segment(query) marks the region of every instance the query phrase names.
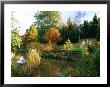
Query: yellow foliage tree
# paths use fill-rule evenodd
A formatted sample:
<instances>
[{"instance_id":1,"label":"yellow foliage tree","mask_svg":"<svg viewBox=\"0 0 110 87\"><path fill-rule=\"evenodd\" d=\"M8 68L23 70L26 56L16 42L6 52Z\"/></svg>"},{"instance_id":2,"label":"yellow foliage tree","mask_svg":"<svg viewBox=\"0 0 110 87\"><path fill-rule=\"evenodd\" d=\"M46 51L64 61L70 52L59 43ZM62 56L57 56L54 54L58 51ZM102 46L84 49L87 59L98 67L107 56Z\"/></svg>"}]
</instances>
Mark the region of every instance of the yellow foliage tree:
<instances>
[{"instance_id":1,"label":"yellow foliage tree","mask_svg":"<svg viewBox=\"0 0 110 87\"><path fill-rule=\"evenodd\" d=\"M68 37L68 40L65 42L64 47L65 50L70 51L73 47L73 45L69 39Z\"/></svg>"},{"instance_id":2,"label":"yellow foliage tree","mask_svg":"<svg viewBox=\"0 0 110 87\"><path fill-rule=\"evenodd\" d=\"M31 29L27 29L26 34L25 34L23 39L24 41L25 46L26 45L30 43L31 42L37 41L36 40L38 35L38 31L34 25L33 25L29 28Z\"/></svg>"}]
</instances>

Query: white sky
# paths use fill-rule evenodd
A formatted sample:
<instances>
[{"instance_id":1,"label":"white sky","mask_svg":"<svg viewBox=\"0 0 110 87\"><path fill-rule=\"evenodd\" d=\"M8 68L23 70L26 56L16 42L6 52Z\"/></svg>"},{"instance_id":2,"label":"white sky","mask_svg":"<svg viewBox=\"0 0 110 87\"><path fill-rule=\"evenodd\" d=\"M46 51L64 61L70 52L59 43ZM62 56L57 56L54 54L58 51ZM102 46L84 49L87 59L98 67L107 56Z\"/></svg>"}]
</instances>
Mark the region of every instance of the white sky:
<instances>
[{"instance_id":1,"label":"white sky","mask_svg":"<svg viewBox=\"0 0 110 87\"><path fill-rule=\"evenodd\" d=\"M19 21L18 25L20 28L20 35L23 35L25 33L26 29L28 29L32 24L35 20L35 18L33 17L35 13L40 9L37 8L37 4L36 6L34 5L35 6L31 5L26 6L28 5L23 6L25 5L19 5L19 7L15 5L11 6L13 7L11 10L11 12L14 11L16 12L12 14L17 18L18 22ZM61 11L61 17L64 23L66 23L69 17L71 17L72 21L74 21L74 19L75 13L78 11ZM86 20L91 21L93 17L95 14L96 13L98 17L100 17L99 12L95 11L85 11L86 15L85 17L81 18L82 21L81 22L82 24L84 20Z\"/></svg>"}]
</instances>

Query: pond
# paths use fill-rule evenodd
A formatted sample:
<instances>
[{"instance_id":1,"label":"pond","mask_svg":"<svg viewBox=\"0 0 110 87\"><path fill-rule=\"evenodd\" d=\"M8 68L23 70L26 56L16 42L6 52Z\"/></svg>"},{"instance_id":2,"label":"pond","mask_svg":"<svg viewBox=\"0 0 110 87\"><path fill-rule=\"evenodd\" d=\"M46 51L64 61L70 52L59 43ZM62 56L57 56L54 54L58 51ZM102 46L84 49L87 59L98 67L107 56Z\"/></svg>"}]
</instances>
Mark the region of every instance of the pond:
<instances>
[{"instance_id":1,"label":"pond","mask_svg":"<svg viewBox=\"0 0 110 87\"><path fill-rule=\"evenodd\" d=\"M74 68L74 62L67 61L63 60L60 60L52 58L44 58L42 59L41 60L41 64L37 70L36 71L36 76L45 77L51 76L54 77L54 76L61 77L68 76L72 76Z\"/></svg>"}]
</instances>

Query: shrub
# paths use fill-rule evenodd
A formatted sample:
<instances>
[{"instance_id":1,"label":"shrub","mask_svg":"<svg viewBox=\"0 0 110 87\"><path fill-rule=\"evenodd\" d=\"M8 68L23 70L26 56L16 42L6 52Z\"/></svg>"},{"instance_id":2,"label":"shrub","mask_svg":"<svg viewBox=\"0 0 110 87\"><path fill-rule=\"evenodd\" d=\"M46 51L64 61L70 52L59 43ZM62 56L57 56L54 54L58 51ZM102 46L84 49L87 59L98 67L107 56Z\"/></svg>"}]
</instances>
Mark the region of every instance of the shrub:
<instances>
[{"instance_id":1,"label":"shrub","mask_svg":"<svg viewBox=\"0 0 110 87\"><path fill-rule=\"evenodd\" d=\"M100 52L99 48L97 48L94 53L87 56L85 55L81 58L83 59L77 60L76 61L76 65L77 63L76 68L76 69L74 70L79 71L78 77L79 76L100 76Z\"/></svg>"},{"instance_id":2,"label":"shrub","mask_svg":"<svg viewBox=\"0 0 110 87\"><path fill-rule=\"evenodd\" d=\"M91 41L91 42L92 43L87 45L89 53L91 54L95 52L96 49L100 47L99 42L98 43L95 39L95 41Z\"/></svg>"},{"instance_id":3,"label":"shrub","mask_svg":"<svg viewBox=\"0 0 110 87\"><path fill-rule=\"evenodd\" d=\"M87 55L85 56L89 55L88 49L89 48L85 47L83 48L82 49L82 56L84 56Z\"/></svg>"},{"instance_id":4,"label":"shrub","mask_svg":"<svg viewBox=\"0 0 110 87\"><path fill-rule=\"evenodd\" d=\"M44 44L43 51L49 52L53 50L53 45L49 40L49 44L48 42L45 46Z\"/></svg>"},{"instance_id":5,"label":"shrub","mask_svg":"<svg viewBox=\"0 0 110 87\"><path fill-rule=\"evenodd\" d=\"M12 61L11 66L11 76L18 77L22 77L33 76L35 69L32 65L32 64L29 63L29 61L25 61L25 63L17 63L17 61L20 56L19 54L19 56L15 56L12 60L11 63Z\"/></svg>"},{"instance_id":6,"label":"shrub","mask_svg":"<svg viewBox=\"0 0 110 87\"><path fill-rule=\"evenodd\" d=\"M37 68L40 64L40 59L41 59L39 54L36 49L30 49L28 52L26 59L29 63L31 65L33 65L31 66Z\"/></svg>"},{"instance_id":7,"label":"shrub","mask_svg":"<svg viewBox=\"0 0 110 87\"><path fill-rule=\"evenodd\" d=\"M96 69L98 75L100 75L100 48L97 48L92 56L93 58L93 64L95 65L95 69Z\"/></svg>"},{"instance_id":8,"label":"shrub","mask_svg":"<svg viewBox=\"0 0 110 87\"><path fill-rule=\"evenodd\" d=\"M39 55L39 54L36 49L29 49L27 54L25 58L25 63L17 63L17 61L19 57L18 55L16 58L12 58L12 62L11 66L12 76L33 76L33 74L34 74L36 69L39 67L40 63L40 59L41 59Z\"/></svg>"},{"instance_id":9,"label":"shrub","mask_svg":"<svg viewBox=\"0 0 110 87\"><path fill-rule=\"evenodd\" d=\"M57 55L53 52L49 52L48 56L51 57L55 58L56 56Z\"/></svg>"},{"instance_id":10,"label":"shrub","mask_svg":"<svg viewBox=\"0 0 110 87\"><path fill-rule=\"evenodd\" d=\"M82 53L80 52L82 52L82 48L75 48L73 49L71 50L73 51Z\"/></svg>"},{"instance_id":11,"label":"shrub","mask_svg":"<svg viewBox=\"0 0 110 87\"><path fill-rule=\"evenodd\" d=\"M26 46L26 50L29 51L31 49L36 49L39 54L43 51L44 46L41 44L36 42L32 42L30 43Z\"/></svg>"},{"instance_id":12,"label":"shrub","mask_svg":"<svg viewBox=\"0 0 110 87\"><path fill-rule=\"evenodd\" d=\"M42 52L41 57L46 58L56 58L57 56L57 54L53 52L47 52L49 53L45 52Z\"/></svg>"},{"instance_id":13,"label":"shrub","mask_svg":"<svg viewBox=\"0 0 110 87\"><path fill-rule=\"evenodd\" d=\"M96 51L96 46L90 45L88 45L88 50L90 54L94 53L95 49Z\"/></svg>"},{"instance_id":14,"label":"shrub","mask_svg":"<svg viewBox=\"0 0 110 87\"><path fill-rule=\"evenodd\" d=\"M69 39L65 42L64 46L64 50L69 51L71 51L73 49L73 45L70 41Z\"/></svg>"}]
</instances>

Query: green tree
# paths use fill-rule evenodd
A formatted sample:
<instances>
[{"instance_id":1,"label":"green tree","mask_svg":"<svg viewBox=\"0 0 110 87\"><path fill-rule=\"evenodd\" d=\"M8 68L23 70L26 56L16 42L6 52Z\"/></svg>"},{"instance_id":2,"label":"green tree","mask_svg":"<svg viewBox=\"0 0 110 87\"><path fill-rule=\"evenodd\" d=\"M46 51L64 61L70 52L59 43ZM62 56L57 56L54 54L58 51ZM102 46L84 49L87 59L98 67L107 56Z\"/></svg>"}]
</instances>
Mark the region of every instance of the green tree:
<instances>
[{"instance_id":1,"label":"green tree","mask_svg":"<svg viewBox=\"0 0 110 87\"><path fill-rule=\"evenodd\" d=\"M22 41L20 35L19 36L19 31L16 27L16 29L11 30L11 50L13 53L17 52L20 47L21 41Z\"/></svg>"},{"instance_id":2,"label":"green tree","mask_svg":"<svg viewBox=\"0 0 110 87\"><path fill-rule=\"evenodd\" d=\"M83 39L91 37L90 36L90 23L88 21L84 21L84 22L81 27L81 38Z\"/></svg>"},{"instance_id":3,"label":"green tree","mask_svg":"<svg viewBox=\"0 0 110 87\"><path fill-rule=\"evenodd\" d=\"M38 28L39 30L39 38L40 42L44 42L43 38L42 38L45 33L47 32L50 27L57 27L58 28L62 22L61 20L60 13L59 11L39 11L35 14L34 18L36 19L35 24Z\"/></svg>"},{"instance_id":4,"label":"green tree","mask_svg":"<svg viewBox=\"0 0 110 87\"><path fill-rule=\"evenodd\" d=\"M96 14L95 15L92 20L92 21L89 22L85 20L83 24L82 24L80 28L81 32L81 37L82 39L86 38L84 39L89 38L93 38L100 39L100 18L98 18Z\"/></svg>"},{"instance_id":5,"label":"green tree","mask_svg":"<svg viewBox=\"0 0 110 87\"><path fill-rule=\"evenodd\" d=\"M70 18L69 16L69 20L68 18L67 23L68 29L72 29L73 24L71 19Z\"/></svg>"},{"instance_id":6,"label":"green tree","mask_svg":"<svg viewBox=\"0 0 110 87\"><path fill-rule=\"evenodd\" d=\"M68 37L72 43L74 42L78 42L79 38L79 33L78 26L74 23L72 21L69 16L69 19L67 21L67 25L63 25L62 29L60 29L62 39L63 40L59 43L64 44L65 41L67 41Z\"/></svg>"},{"instance_id":7,"label":"green tree","mask_svg":"<svg viewBox=\"0 0 110 87\"><path fill-rule=\"evenodd\" d=\"M91 25L92 34L91 35L95 38L100 39L100 18L98 18L96 14L95 15L92 20L93 20L93 21Z\"/></svg>"}]
</instances>

